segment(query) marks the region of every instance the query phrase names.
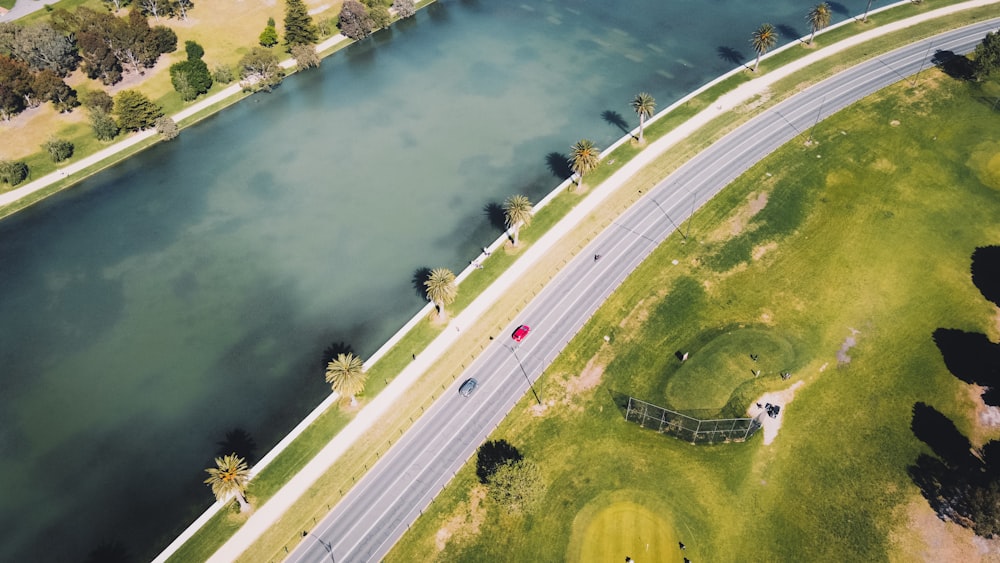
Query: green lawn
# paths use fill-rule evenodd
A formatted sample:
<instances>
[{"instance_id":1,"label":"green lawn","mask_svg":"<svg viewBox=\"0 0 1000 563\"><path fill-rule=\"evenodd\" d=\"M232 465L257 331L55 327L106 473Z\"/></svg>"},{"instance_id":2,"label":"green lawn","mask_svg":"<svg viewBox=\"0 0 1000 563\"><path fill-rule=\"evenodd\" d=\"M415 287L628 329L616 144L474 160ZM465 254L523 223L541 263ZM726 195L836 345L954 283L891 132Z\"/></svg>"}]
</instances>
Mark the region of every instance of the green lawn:
<instances>
[{"instance_id":1,"label":"green lawn","mask_svg":"<svg viewBox=\"0 0 1000 563\"><path fill-rule=\"evenodd\" d=\"M488 498L472 508L479 488L473 463L468 463L388 557L388 561L593 560L680 561L673 536L689 546L684 554L695 561L900 561L921 550L920 529L910 532L908 506L925 506L906 469L925 448L909 430L912 404L923 400L947 415L967 434L974 423L967 387L948 373L930 335L939 326L996 334L996 309L972 286L969 269L973 249L1000 241L1000 112L990 108L988 90L927 71L915 88L903 82L818 125L813 147L790 144L749 171L696 214L692 245L675 237L663 244L608 301L540 381L540 391L553 405L543 417L534 414L527 396L490 439L506 439L539 464L550 486L541 510L516 519L504 515ZM785 388L798 381L805 383L784 409L784 424L774 444L764 446L760 434L745 444L695 446L625 423L612 394L630 393L653 402L718 407L732 394L741 395L744 409L761 391ZM619 534L628 521L668 547L647 557L631 533ZM568 390L588 364L604 370L600 384L583 392ZM971 538L950 523L943 553L954 556ZM858 343L847 351L849 362L838 362L837 353L852 334ZM753 216L746 207L762 193L767 205ZM673 352L690 349L690 365L680 365ZM732 218L746 218L742 232L732 234ZM786 365L794 375L789 382L778 377ZM611 344L601 343L608 330L615 332ZM590 530L605 541L592 541L585 531ZM931 517L929 526L947 526ZM757 368L747 354L758 354Z\"/></svg>"}]
</instances>

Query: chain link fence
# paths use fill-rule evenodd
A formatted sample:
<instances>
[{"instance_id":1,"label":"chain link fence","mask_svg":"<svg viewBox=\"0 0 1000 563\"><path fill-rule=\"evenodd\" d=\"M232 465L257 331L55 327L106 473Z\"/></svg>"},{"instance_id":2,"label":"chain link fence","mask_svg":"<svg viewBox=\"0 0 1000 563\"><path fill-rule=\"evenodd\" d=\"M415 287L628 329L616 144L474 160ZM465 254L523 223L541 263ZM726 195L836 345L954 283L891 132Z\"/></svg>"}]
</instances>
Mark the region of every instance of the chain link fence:
<instances>
[{"instance_id":1,"label":"chain link fence","mask_svg":"<svg viewBox=\"0 0 1000 563\"><path fill-rule=\"evenodd\" d=\"M645 428L651 428L661 433L673 435L678 438L693 443L741 442L747 440L762 427L758 418L741 418L702 420L630 397L629 398L626 413L626 420L636 423Z\"/></svg>"}]
</instances>

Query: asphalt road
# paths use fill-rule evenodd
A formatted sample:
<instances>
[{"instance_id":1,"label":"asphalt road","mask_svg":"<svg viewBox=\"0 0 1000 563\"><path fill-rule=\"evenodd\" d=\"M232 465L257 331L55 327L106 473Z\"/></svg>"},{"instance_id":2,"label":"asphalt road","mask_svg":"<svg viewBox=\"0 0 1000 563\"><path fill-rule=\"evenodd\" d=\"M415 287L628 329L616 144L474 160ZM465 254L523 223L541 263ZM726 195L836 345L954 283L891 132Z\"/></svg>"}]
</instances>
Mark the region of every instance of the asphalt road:
<instances>
[{"instance_id":1,"label":"asphalt road","mask_svg":"<svg viewBox=\"0 0 1000 563\"><path fill-rule=\"evenodd\" d=\"M623 280L671 233L681 226L694 210L757 162L782 145L798 137L804 141L816 123L873 92L929 68L936 51L969 52L990 31L1000 29L1000 18L937 36L860 64L808 89L756 117L711 146L654 187L583 250L534 299L515 323L500 334L448 391L410 429L307 536L286 561L294 563L331 561L356 562L380 560L522 397L533 392L530 386ZM479 389L468 399L459 395L458 386L469 376L479 380ZM521 323L532 326L531 334L520 344L511 341L510 334Z\"/></svg>"}]
</instances>

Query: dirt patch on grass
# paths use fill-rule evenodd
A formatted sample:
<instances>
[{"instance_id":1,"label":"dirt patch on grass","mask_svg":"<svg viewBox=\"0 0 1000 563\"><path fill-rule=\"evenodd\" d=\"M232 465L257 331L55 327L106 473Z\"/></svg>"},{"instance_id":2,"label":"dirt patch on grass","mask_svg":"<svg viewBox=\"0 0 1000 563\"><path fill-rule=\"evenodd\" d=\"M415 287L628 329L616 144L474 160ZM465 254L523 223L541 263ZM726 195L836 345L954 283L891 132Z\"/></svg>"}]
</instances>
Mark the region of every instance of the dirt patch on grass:
<instances>
[{"instance_id":1,"label":"dirt patch on grass","mask_svg":"<svg viewBox=\"0 0 1000 563\"><path fill-rule=\"evenodd\" d=\"M778 248L778 244L775 242L771 242L769 243L755 247L752 253L752 258L756 261L762 258L765 254Z\"/></svg>"},{"instance_id":2,"label":"dirt patch on grass","mask_svg":"<svg viewBox=\"0 0 1000 563\"><path fill-rule=\"evenodd\" d=\"M793 400L796 390L805 383L800 380L787 389L781 391L765 393L753 404L748 408L748 415L761 421L764 438L764 444L769 445L774 441L781 426L789 403ZM772 419L765 411L766 404L778 405L780 409L778 415Z\"/></svg>"},{"instance_id":3,"label":"dirt patch on grass","mask_svg":"<svg viewBox=\"0 0 1000 563\"><path fill-rule=\"evenodd\" d=\"M974 561L1000 563L1000 540L987 540L974 535L972 531L953 523L941 521L922 497L916 497L901 509L905 513L897 520L903 523L890 536L895 549L889 560L896 562L914 562L941 563L950 562L961 563Z\"/></svg>"},{"instance_id":4,"label":"dirt patch on grass","mask_svg":"<svg viewBox=\"0 0 1000 563\"><path fill-rule=\"evenodd\" d=\"M838 365L842 366L850 363L851 359L847 352L858 343L856 337L861 332L851 327L851 335L846 338L841 347L837 352L836 355L838 361Z\"/></svg>"},{"instance_id":5,"label":"dirt patch on grass","mask_svg":"<svg viewBox=\"0 0 1000 563\"><path fill-rule=\"evenodd\" d=\"M891 173L896 170L896 166L889 160L885 158L879 158L874 162L873 167L876 171L887 173Z\"/></svg>"},{"instance_id":6,"label":"dirt patch on grass","mask_svg":"<svg viewBox=\"0 0 1000 563\"><path fill-rule=\"evenodd\" d=\"M595 355L587 364L578 376L569 380L566 385L567 399L571 399L575 396L579 394L594 388L599 384L603 376L605 365L598 363L598 355Z\"/></svg>"},{"instance_id":7,"label":"dirt patch on grass","mask_svg":"<svg viewBox=\"0 0 1000 563\"><path fill-rule=\"evenodd\" d=\"M438 552L442 552L452 539L460 541L478 535L486 514L486 509L482 504L486 494L486 488L482 485L473 487L470 491L468 500L459 504L451 515L447 518L435 535L435 546Z\"/></svg>"}]
</instances>

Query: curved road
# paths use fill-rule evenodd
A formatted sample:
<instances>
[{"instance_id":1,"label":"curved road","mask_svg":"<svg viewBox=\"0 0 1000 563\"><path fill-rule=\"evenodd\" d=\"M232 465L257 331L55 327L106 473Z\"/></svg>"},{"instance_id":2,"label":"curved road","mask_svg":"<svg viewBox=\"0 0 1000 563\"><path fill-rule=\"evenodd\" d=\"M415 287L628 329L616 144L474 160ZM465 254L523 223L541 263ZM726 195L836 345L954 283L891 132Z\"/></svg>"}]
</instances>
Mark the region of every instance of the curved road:
<instances>
[{"instance_id":1,"label":"curved road","mask_svg":"<svg viewBox=\"0 0 1000 563\"><path fill-rule=\"evenodd\" d=\"M816 122L874 92L929 67L935 51L969 52L987 33L1000 27L1000 18L930 38L860 64L798 94L759 115L696 156L664 180L616 220L558 274L525 309L518 321L495 339L466 372L381 459L285 560L294 563L331 561L348 562L377 561L384 556L525 393L533 393L528 382L536 380L610 294L669 235L699 206L764 157L793 138L806 135ZM470 398L460 397L458 387L466 377L477 377L480 387ZM519 345L509 335L520 322L532 326L531 334Z\"/></svg>"}]
</instances>

